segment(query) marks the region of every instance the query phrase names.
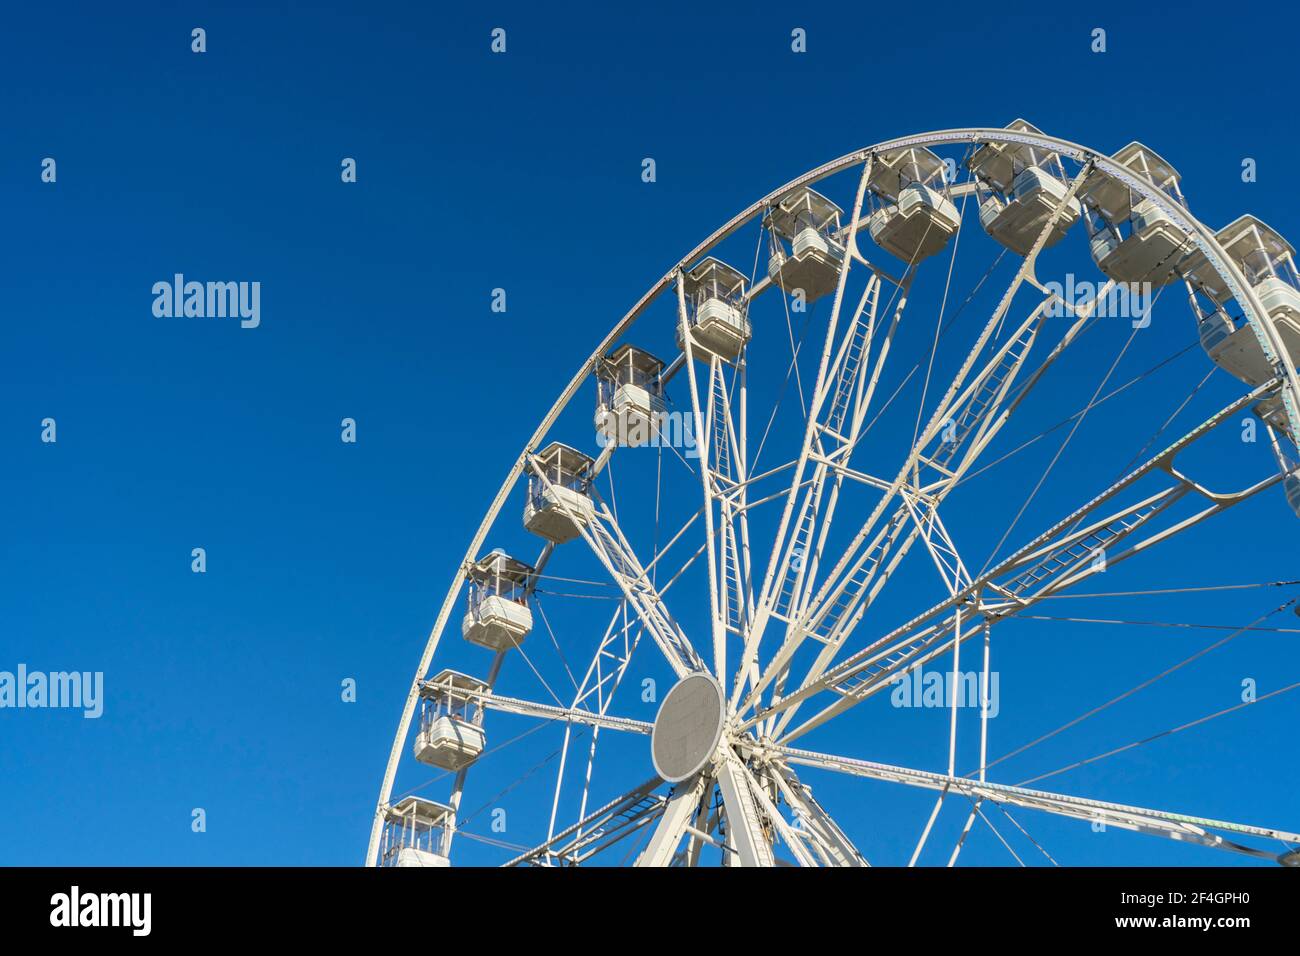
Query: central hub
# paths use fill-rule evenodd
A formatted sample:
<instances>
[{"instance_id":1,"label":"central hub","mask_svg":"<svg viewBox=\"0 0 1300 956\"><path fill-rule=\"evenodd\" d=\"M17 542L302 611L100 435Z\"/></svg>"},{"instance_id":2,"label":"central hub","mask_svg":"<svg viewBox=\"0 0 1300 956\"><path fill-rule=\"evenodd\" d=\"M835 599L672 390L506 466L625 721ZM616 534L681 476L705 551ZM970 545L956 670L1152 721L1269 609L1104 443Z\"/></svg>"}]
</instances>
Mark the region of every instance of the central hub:
<instances>
[{"instance_id":1,"label":"central hub","mask_svg":"<svg viewBox=\"0 0 1300 956\"><path fill-rule=\"evenodd\" d=\"M725 702L723 688L712 675L700 672L688 675L676 684L664 698L655 721L651 739L652 758L655 769L665 781L675 783L687 779L699 771L712 759L722 735L725 719Z\"/></svg>"}]
</instances>

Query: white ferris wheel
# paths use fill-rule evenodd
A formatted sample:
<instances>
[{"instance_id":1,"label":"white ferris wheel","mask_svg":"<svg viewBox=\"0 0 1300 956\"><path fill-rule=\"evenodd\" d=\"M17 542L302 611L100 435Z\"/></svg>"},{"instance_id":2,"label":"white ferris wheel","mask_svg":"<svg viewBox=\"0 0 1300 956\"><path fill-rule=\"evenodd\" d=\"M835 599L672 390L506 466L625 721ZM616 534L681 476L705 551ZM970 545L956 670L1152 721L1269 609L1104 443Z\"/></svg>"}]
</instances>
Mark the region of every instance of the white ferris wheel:
<instances>
[{"instance_id":1,"label":"white ferris wheel","mask_svg":"<svg viewBox=\"0 0 1300 956\"><path fill-rule=\"evenodd\" d=\"M1189 814L1196 807L1138 806L1002 779L990 752L989 682L1001 653L998 630L1074 594L1136 593L1154 563L1213 541L1201 531L1258 494L1299 512L1300 282L1288 242L1248 214L1214 232L1191 215L1173 166L1139 142L1108 156L1015 124L940 131L882 142L811 170L737 214L660 278L600 342L538 425L492 501L447 592L403 708L372 823L368 865L447 866L468 837L493 843L504 865L868 865L855 836L864 801L817 799L807 778L818 773L930 792L903 857L870 863L954 862L972 825L1029 838L1038 813L1298 865L1300 833ZM1134 435L1094 444L1082 475L1055 466L1061 452L1030 467L1016 464L1067 436L1122 388L1106 358L1150 337L1140 313L1163 295L1165 350L1191 342L1186 375ZM975 677L980 706L963 711L950 689L937 716L942 738L919 766L884 759L882 705L894 687L925 669ZM528 809L499 838L467 825L468 810L517 777L528 779ZM1235 442L1244 416L1258 423L1262 440L1235 454L1229 476L1215 442ZM1186 399L1211 377L1226 399L1189 419ZM965 821L955 846L929 843L944 807ZM1112 315L1117 296L1137 305L1138 321ZM1127 592L1097 586L1131 568ZM994 486L988 477L1010 467L1019 477Z\"/></svg>"}]
</instances>

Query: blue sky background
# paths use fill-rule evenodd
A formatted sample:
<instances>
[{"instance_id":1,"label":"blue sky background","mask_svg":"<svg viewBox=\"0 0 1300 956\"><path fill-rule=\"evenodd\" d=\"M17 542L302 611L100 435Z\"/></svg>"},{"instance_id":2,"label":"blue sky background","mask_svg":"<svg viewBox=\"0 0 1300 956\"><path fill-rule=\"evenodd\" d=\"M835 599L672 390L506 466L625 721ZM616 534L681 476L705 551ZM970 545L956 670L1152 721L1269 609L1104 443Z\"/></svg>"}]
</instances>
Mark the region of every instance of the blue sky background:
<instances>
[{"instance_id":1,"label":"blue sky background","mask_svg":"<svg viewBox=\"0 0 1300 956\"><path fill-rule=\"evenodd\" d=\"M1022 115L1053 134L1109 152L1141 138L1179 167L1192 211L1213 227L1251 210L1292 238L1300 234L1292 200L1295 125L1272 93L1291 81L1292 35L1276 17L1178 18L1116 4L1076 10L1000 4L995 15L944 3L895 18L863 5L648 5L635 10L513 4L470 10L419 4L134 3L108 14L99 5L12 8L0 33L0 78L7 120L0 163L6 320L0 327L0 574L0 669L103 670L108 694L102 720L59 711L0 711L0 862L36 864L350 864L360 862L387 750L413 668L465 544L523 442L587 353L654 279L732 214L806 169L889 136L956 126L998 126ZM1300 698L1284 697L1052 782L1060 790L1299 829L1293 734ZM1008 623L996 754L1058 724L1217 638L1216 632ZM1013 782L1236 703L1244 676L1266 691L1300 679L1294 634L1249 636L996 779ZM1277 492L1124 579L1132 588L1297 579L1296 521ZM1210 366L1194 351L1179 371L1078 434L1061 466L1082 492L1104 487ZM872 859L905 861L932 797L809 775L830 809L860 807L854 833ZM1236 858L1020 813L1016 818L1063 863L1233 863ZM179 271L196 280L260 280L262 327L242 331L234 321L153 318L151 286ZM886 709L834 742L843 753L941 769L946 716L927 714L902 725ZM471 786L465 806L505 805L514 822L504 838L527 842L549 788L537 773L492 804L495 795L554 749L560 732L551 727ZM1277 590L1106 606L1104 615L1245 625L1293 594ZM1126 357L1121 381L1194 339L1180 290L1170 292L1170 320ZM1116 351L1114 338L1082 353L1072 407L1035 409L1031 421L1049 425L1082 403ZM1206 467L1263 476L1271 465L1264 446L1206 456ZM997 489L1018 502L1053 454L1046 443ZM1011 862L988 831L977 828L964 862ZM1222 375L1199 397L1207 414L1238 393ZM607 794L648 775L629 749ZM950 846L966 811L944 813L935 845ZM590 449L588 392L568 432ZM465 841L466 862L499 863L502 851ZM451 663L487 668L451 635ZM507 29L509 53L489 54L489 30ZM356 446L338 441L343 416L359 422ZM981 534L977 498L956 525ZM340 183L341 158L357 158L359 182ZM508 313L489 312L490 290L508 289ZM790 53L791 28L808 30L808 53ZM208 573L190 573L191 548L207 549ZM57 445L39 442L44 417L58 419ZM1109 52L1090 53L1090 30L1107 29ZM489 732L507 737L529 725L503 717ZM192 27L207 29L208 53L190 53ZM1055 512L1027 513L1016 542ZM1241 182L1242 157L1258 160L1258 183ZM39 181L45 156L58 160L58 183ZM358 702L340 702L340 680L356 678ZM193 807L206 808L208 833L190 832ZM640 181L644 156L656 158L658 182ZM633 694L622 713L652 719ZM408 765L398 791L422 782Z\"/></svg>"}]
</instances>

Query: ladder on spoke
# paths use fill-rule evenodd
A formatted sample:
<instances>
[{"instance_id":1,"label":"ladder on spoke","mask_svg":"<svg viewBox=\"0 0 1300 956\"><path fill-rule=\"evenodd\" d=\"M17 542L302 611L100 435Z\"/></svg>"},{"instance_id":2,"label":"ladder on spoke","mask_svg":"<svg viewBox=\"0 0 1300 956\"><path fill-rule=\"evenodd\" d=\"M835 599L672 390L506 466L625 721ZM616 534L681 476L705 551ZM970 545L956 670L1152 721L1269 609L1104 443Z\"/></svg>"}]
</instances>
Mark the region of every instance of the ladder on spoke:
<instances>
[{"instance_id":1,"label":"ladder on spoke","mask_svg":"<svg viewBox=\"0 0 1300 956\"><path fill-rule=\"evenodd\" d=\"M946 424L939 437L939 442L929 460L934 465L947 469L964 441L978 426L1003 390L1004 385L1020 365L1032 345L1037 332L1037 324L1032 324L1021 332L982 379L972 395L955 418Z\"/></svg>"}]
</instances>

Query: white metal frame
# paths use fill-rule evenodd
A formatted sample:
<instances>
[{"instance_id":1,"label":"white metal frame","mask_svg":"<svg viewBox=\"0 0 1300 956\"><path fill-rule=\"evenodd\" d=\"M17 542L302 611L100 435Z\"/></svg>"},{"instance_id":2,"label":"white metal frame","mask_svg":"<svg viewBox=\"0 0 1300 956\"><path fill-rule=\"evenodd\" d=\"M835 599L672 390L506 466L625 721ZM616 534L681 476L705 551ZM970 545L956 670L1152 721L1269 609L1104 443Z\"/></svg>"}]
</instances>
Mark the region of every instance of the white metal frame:
<instances>
[{"instance_id":1,"label":"white metal frame","mask_svg":"<svg viewBox=\"0 0 1300 956\"><path fill-rule=\"evenodd\" d=\"M684 355L663 371L664 382L685 371L697 441L702 508L648 563L640 561L619 526L614 509L598 500L591 520L577 522L582 538L622 597L570 704L544 704L491 692L510 649L495 655L481 706L566 725L547 839L511 864L574 865L637 833L650 840L637 859L644 865L697 864L704 846L716 847L726 865L773 865L780 846L800 865L867 865L867 861L793 771L798 764L940 791L912 861L916 861L946 794L972 798L968 831L984 801L1029 808L1266 858L1279 856L1236 839L1300 841L1296 834L987 782L987 713L980 720L981 767L973 777L955 776L956 709L954 703L947 774L797 750L790 743L884 689L893 680L951 651L956 672L961 645L973 637L983 642L982 688L987 701L991 626L1091 577L1090 555L1103 546L1112 567L1282 481L1279 473L1232 492L1213 492L1178 469L1179 453L1241 411L1267 398L1280 400L1292 442L1300 440L1300 381L1275 327L1255 292L1212 234L1165 191L1102 154L1030 129L967 128L900 138L848 154L785 184L729 221L662 277L610 331L559 396L510 470L466 551L429 636L406 699L380 789L366 862L372 865L416 703L473 559L564 408L651 303L675 290ZM1101 172L1157 205L1213 267L1243 310L1275 374L990 568L971 573L940 516L940 507L1052 364L1089 324L1091 307L1064 304L1036 274L1037 259L1053 227L1089 178ZM912 147L990 143L1019 143L1074 162L1080 167L970 350L893 479L867 474L852 465L917 270L914 263L898 278L868 260L857 243L867 221L865 201L876 155ZM841 233L845 249L797 459L760 474L750 474L745 353L731 364L693 345L682 279L690 266L793 190L858 166L862 168L854 204ZM656 777L588 814L586 808L598 732L648 734L654 725L609 713L612 699L641 636L648 635L678 677L708 669L727 687L728 724L713 763L663 796ZM847 656L841 653L896 567L919 540L948 592L948 598ZM669 611L664 594L693 561L707 561L711 653L702 656ZM847 479L883 493L844 552L828 555L828 533ZM577 822L556 831L572 728L588 727L592 735ZM698 517L705 541L662 588L651 571ZM760 583L755 576L764 555L750 539L749 512L764 502L784 502ZM1059 342L1040 359L1037 340L1051 305L1062 307L1069 323ZM456 773L442 850L448 853L469 766ZM1021 319L1011 316L1012 301L1025 289L1039 292L1043 299ZM1139 480L1164 477L1165 487L1134 502L1123 497ZM844 309L850 271L861 268L867 277L855 307ZM1205 507L1188 518L1169 519L1173 504L1200 497ZM809 641L821 646L802 675L793 664ZM778 493L758 495L757 487L789 473ZM593 476L610 466L612 445L594 461ZM742 641L741 657L729 667L728 639ZM748 291L750 300L775 287L765 277ZM541 576L555 548L548 543L535 565ZM796 723L802 704L817 701L820 709ZM953 197L976 193L970 183L948 189Z\"/></svg>"}]
</instances>

